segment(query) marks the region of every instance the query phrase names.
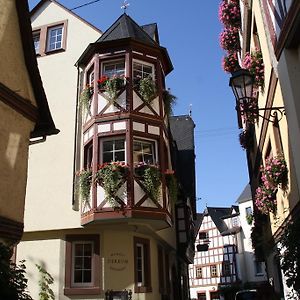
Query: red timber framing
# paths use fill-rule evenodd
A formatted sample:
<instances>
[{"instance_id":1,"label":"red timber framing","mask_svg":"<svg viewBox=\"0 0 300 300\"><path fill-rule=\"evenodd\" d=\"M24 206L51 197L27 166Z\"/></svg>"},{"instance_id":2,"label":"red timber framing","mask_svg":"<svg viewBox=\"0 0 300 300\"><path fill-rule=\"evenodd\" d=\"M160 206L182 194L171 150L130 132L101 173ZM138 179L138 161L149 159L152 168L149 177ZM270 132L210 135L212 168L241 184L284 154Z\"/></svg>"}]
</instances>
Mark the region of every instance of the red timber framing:
<instances>
[{"instance_id":1,"label":"red timber framing","mask_svg":"<svg viewBox=\"0 0 300 300\"><path fill-rule=\"evenodd\" d=\"M156 161L162 174L169 168L169 156L166 152L169 132L164 119L163 91L165 87L164 77L169 71L166 66L164 54L158 49L136 42L110 41L110 47L95 49L94 53L88 53L90 61L85 61L84 73L84 86L89 83L89 75L94 67L94 91L91 101L91 115L83 120L82 129L84 139L83 150L92 141L93 149L92 170L94 175L100 163L100 145L101 139L111 137L124 137L126 158L125 163L129 166L129 171L126 177L127 198L126 203L117 198L120 207L116 209L107 206L105 200L97 200L97 184L92 185L90 210L82 213L81 221L83 225L95 221L124 218L139 218L155 221L154 227L160 229L169 227L172 223L170 207L170 198L168 200L165 176L163 174L161 187L162 191L160 201L155 201L149 197L139 177L135 175L133 156L133 143L134 139L154 141L156 150ZM102 67L104 62L124 60L126 81L125 87L119 91L118 95L125 95L126 104L121 106L116 100L109 99L103 92L99 91L97 81L102 75ZM158 108L154 108L140 99L143 103L137 106L134 102L134 93L140 96L133 84L133 64L134 60L152 64L154 69L157 91L157 97L153 100L157 102ZM140 198L136 200L135 185L146 194ZM117 123L122 123L122 129L114 129ZM152 201L151 206L144 205L144 201ZM100 107L99 101L108 101ZM102 126L106 127L105 131L98 129ZM136 123L145 129L136 128ZM113 106L113 111L107 109ZM147 110L142 111L146 106ZM82 157L87 156L83 153Z\"/></svg>"}]
</instances>

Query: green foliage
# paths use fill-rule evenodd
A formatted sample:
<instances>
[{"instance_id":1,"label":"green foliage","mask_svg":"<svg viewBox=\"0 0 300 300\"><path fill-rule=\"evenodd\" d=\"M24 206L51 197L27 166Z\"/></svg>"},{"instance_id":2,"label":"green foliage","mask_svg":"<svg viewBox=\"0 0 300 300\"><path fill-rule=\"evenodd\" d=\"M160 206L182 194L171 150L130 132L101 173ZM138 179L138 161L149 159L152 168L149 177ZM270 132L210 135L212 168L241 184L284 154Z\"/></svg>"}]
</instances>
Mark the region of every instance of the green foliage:
<instances>
[{"instance_id":1,"label":"green foliage","mask_svg":"<svg viewBox=\"0 0 300 300\"><path fill-rule=\"evenodd\" d=\"M79 104L83 111L88 112L90 113L91 97L92 99L93 93L94 91L92 86L87 85L83 90L80 96L79 100Z\"/></svg>"},{"instance_id":2,"label":"green foliage","mask_svg":"<svg viewBox=\"0 0 300 300\"><path fill-rule=\"evenodd\" d=\"M174 203L176 203L178 199L178 185L177 180L174 174L166 174L166 181L169 192L170 197Z\"/></svg>"},{"instance_id":3,"label":"green foliage","mask_svg":"<svg viewBox=\"0 0 300 300\"><path fill-rule=\"evenodd\" d=\"M52 276L41 266L37 264L36 265L36 266L40 274L39 285L40 289L39 294L39 300L54 300L55 298L53 290L50 287L50 285L54 283L54 280Z\"/></svg>"},{"instance_id":4,"label":"green foliage","mask_svg":"<svg viewBox=\"0 0 300 300\"><path fill-rule=\"evenodd\" d=\"M253 220L253 214L247 214L246 217L247 222L250 226L252 224Z\"/></svg>"},{"instance_id":5,"label":"green foliage","mask_svg":"<svg viewBox=\"0 0 300 300\"><path fill-rule=\"evenodd\" d=\"M169 116L173 115L173 107L176 103L177 97L171 94L169 89L163 91L163 97L164 103L165 113Z\"/></svg>"},{"instance_id":6,"label":"green foliage","mask_svg":"<svg viewBox=\"0 0 300 300\"><path fill-rule=\"evenodd\" d=\"M295 218L295 220L288 224L282 236L282 241L281 239L282 247L284 250L281 256L281 267L286 278L287 278L286 282L288 287L293 288L298 297L300 297L300 241L299 237L300 227L300 218Z\"/></svg>"},{"instance_id":7,"label":"green foliage","mask_svg":"<svg viewBox=\"0 0 300 300\"><path fill-rule=\"evenodd\" d=\"M120 184L124 177L127 173L128 168L125 164L117 162L113 162L111 163L102 165L97 172L95 177L96 181L102 185L105 191L108 202L114 207L117 203L115 200L115 195L119 188Z\"/></svg>"},{"instance_id":8,"label":"green foliage","mask_svg":"<svg viewBox=\"0 0 300 300\"><path fill-rule=\"evenodd\" d=\"M13 251L12 247L7 246L0 242L0 299L7 300L32 300L31 296L27 293L27 283L28 281L25 276L26 274L26 269L24 261L20 261L20 263L18 266L10 261Z\"/></svg>"},{"instance_id":9,"label":"green foliage","mask_svg":"<svg viewBox=\"0 0 300 300\"><path fill-rule=\"evenodd\" d=\"M144 170L142 177L142 181L145 188L147 192L151 199L158 201L159 195L160 197L160 192L159 188L161 184L161 174L159 169L155 166L149 165Z\"/></svg>"},{"instance_id":10,"label":"green foliage","mask_svg":"<svg viewBox=\"0 0 300 300\"><path fill-rule=\"evenodd\" d=\"M150 104L156 95L157 92L155 83L152 78L153 77L149 76L144 78L139 81L139 88L138 90L143 99L146 103Z\"/></svg>"},{"instance_id":11,"label":"green foliage","mask_svg":"<svg viewBox=\"0 0 300 300\"><path fill-rule=\"evenodd\" d=\"M87 201L89 200L90 192L92 181L92 170L90 169L86 169L88 170L83 170L78 173L79 179L80 196L81 196L83 200Z\"/></svg>"},{"instance_id":12,"label":"green foliage","mask_svg":"<svg viewBox=\"0 0 300 300\"><path fill-rule=\"evenodd\" d=\"M116 77L114 77L106 81L105 90L107 92L108 96L111 100L116 100L118 95L119 90L124 86L124 78Z\"/></svg>"}]
</instances>

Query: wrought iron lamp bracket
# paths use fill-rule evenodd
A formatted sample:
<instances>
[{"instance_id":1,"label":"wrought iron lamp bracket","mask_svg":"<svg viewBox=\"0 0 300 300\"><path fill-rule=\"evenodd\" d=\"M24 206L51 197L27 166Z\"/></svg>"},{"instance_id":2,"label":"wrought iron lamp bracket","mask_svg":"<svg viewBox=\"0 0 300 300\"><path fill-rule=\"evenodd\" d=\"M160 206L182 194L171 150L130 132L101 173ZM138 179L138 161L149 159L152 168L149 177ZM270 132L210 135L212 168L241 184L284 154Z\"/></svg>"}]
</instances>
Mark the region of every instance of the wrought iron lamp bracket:
<instances>
[{"instance_id":1,"label":"wrought iron lamp bracket","mask_svg":"<svg viewBox=\"0 0 300 300\"><path fill-rule=\"evenodd\" d=\"M268 108L259 108L258 111L272 111L267 119L264 115L258 114L260 117L269 122L271 122L274 124L278 124L278 122L282 120L282 119L285 114L285 108L283 107L272 107Z\"/></svg>"}]
</instances>

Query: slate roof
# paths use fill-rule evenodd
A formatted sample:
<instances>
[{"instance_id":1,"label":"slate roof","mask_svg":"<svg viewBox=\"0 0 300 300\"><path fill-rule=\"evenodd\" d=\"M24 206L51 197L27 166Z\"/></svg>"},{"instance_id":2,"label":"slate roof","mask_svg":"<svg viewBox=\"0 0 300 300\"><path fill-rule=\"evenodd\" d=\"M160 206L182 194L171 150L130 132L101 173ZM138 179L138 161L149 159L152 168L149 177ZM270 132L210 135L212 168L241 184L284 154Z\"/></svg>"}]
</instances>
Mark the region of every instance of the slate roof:
<instances>
[{"instance_id":1,"label":"slate roof","mask_svg":"<svg viewBox=\"0 0 300 300\"><path fill-rule=\"evenodd\" d=\"M132 38L143 43L151 45L158 45L153 38L134 21L131 17L124 13L110 26L96 42L97 43L103 42L123 39L128 38ZM148 26L146 27L149 33L153 33L153 26Z\"/></svg>"},{"instance_id":2,"label":"slate roof","mask_svg":"<svg viewBox=\"0 0 300 300\"><path fill-rule=\"evenodd\" d=\"M224 232L225 232L229 229L228 228L224 220L223 221L223 217L230 215L232 208L230 207L223 207L225 208L219 207L207 207L207 212L210 216L212 220L221 234Z\"/></svg>"},{"instance_id":3,"label":"slate roof","mask_svg":"<svg viewBox=\"0 0 300 300\"><path fill-rule=\"evenodd\" d=\"M243 191L238 198L236 202L240 204L241 203L243 203L252 199L252 195L250 186L251 185L247 184L244 189Z\"/></svg>"},{"instance_id":4,"label":"slate roof","mask_svg":"<svg viewBox=\"0 0 300 300\"><path fill-rule=\"evenodd\" d=\"M184 191L185 195L191 199L191 203L195 204L195 163L194 140L194 131L195 125L192 119L189 115L184 115L180 116L173 116L169 118L170 125L170 129L173 140L175 143L175 150L172 154L173 161L177 175ZM196 208L194 207L194 208L196 212Z\"/></svg>"},{"instance_id":5,"label":"slate roof","mask_svg":"<svg viewBox=\"0 0 300 300\"><path fill-rule=\"evenodd\" d=\"M204 214L202 213L198 213L196 214L195 229L195 238L196 238L200 229L204 216Z\"/></svg>"},{"instance_id":6,"label":"slate roof","mask_svg":"<svg viewBox=\"0 0 300 300\"><path fill-rule=\"evenodd\" d=\"M150 24L142 25L141 28L154 40L159 44L159 38L157 24L155 23Z\"/></svg>"}]
</instances>

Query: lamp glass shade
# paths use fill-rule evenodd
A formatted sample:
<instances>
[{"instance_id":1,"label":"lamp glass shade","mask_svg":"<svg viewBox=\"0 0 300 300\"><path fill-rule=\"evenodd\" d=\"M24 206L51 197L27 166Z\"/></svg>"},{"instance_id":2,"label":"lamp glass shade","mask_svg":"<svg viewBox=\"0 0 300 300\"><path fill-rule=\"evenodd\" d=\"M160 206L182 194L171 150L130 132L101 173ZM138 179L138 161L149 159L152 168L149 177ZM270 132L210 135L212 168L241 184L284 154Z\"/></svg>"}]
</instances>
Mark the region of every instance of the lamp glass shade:
<instances>
[{"instance_id":1,"label":"lamp glass shade","mask_svg":"<svg viewBox=\"0 0 300 300\"><path fill-rule=\"evenodd\" d=\"M232 89L235 96L236 100L238 103L242 103L253 97L253 93L254 79L253 77L248 70L242 69L241 69L233 73L229 83L229 84Z\"/></svg>"}]
</instances>

